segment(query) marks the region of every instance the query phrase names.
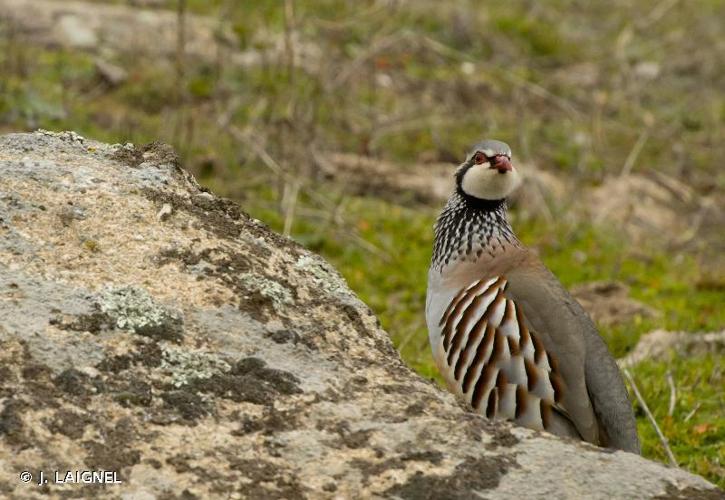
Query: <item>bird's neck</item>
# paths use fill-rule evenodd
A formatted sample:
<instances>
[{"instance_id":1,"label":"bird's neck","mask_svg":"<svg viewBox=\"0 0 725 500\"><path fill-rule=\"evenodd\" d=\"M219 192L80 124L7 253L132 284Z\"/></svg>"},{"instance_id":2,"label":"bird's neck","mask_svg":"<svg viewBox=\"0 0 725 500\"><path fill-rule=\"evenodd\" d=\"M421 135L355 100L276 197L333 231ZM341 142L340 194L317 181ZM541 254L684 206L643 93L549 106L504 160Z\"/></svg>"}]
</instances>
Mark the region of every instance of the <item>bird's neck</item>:
<instances>
[{"instance_id":1,"label":"bird's neck","mask_svg":"<svg viewBox=\"0 0 725 500\"><path fill-rule=\"evenodd\" d=\"M432 262L433 267L438 270L456 261L474 261L483 256L494 257L508 248L521 246L506 217L507 210L505 200L484 200L467 195L458 189L449 199L435 226L435 241Z\"/></svg>"}]
</instances>

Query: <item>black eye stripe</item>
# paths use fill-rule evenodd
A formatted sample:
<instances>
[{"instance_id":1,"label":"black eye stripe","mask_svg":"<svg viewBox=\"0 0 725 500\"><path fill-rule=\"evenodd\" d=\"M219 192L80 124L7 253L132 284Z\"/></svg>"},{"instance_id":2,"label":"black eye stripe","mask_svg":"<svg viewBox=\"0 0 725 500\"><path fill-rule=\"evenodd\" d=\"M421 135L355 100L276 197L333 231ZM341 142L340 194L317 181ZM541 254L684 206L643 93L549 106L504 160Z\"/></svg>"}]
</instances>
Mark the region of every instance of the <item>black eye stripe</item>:
<instances>
[{"instance_id":1,"label":"black eye stripe","mask_svg":"<svg viewBox=\"0 0 725 500\"><path fill-rule=\"evenodd\" d=\"M497 156L503 156L510 160L512 156L510 152L493 152L491 156L490 156L483 151L478 150L470 158L470 164L481 164L486 162L490 162L494 161ZM478 159L483 160L478 162Z\"/></svg>"},{"instance_id":2,"label":"black eye stripe","mask_svg":"<svg viewBox=\"0 0 725 500\"><path fill-rule=\"evenodd\" d=\"M488 161L490 161L486 154L480 151L478 151L473 155L472 159L474 164L482 164Z\"/></svg>"}]
</instances>

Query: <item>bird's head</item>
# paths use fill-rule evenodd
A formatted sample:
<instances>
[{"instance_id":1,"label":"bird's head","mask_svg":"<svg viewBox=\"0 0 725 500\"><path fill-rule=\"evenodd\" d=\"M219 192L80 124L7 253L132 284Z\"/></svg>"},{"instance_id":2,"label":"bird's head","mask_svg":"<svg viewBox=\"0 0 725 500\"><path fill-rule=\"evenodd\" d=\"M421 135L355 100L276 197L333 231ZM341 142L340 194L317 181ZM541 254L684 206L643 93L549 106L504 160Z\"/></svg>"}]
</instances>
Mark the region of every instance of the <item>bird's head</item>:
<instances>
[{"instance_id":1,"label":"bird's head","mask_svg":"<svg viewBox=\"0 0 725 500\"><path fill-rule=\"evenodd\" d=\"M496 140L486 140L476 144L456 173L456 187L465 194L479 199L490 200L501 200L510 195L521 183L520 175L511 162L511 149L507 144Z\"/></svg>"}]
</instances>

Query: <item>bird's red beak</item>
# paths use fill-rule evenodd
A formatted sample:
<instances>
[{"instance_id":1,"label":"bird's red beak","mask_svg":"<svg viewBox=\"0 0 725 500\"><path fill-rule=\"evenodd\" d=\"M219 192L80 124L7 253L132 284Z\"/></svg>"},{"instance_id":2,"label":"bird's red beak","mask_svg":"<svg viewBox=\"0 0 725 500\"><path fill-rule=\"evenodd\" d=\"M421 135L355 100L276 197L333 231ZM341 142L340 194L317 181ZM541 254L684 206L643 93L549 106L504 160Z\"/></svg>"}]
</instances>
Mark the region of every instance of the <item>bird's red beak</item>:
<instances>
[{"instance_id":1,"label":"bird's red beak","mask_svg":"<svg viewBox=\"0 0 725 500\"><path fill-rule=\"evenodd\" d=\"M497 155L494 160L493 164L491 168L495 168L501 175L513 169L512 165L508 157L504 155Z\"/></svg>"}]
</instances>

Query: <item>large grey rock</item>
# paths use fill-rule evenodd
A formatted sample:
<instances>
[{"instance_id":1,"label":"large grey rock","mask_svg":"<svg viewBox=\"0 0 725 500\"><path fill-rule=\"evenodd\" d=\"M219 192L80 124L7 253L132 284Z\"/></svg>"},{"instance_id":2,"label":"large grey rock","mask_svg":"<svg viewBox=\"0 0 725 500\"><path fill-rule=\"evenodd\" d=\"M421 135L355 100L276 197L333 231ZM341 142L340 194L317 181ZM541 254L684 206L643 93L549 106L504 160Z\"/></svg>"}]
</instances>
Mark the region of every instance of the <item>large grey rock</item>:
<instances>
[{"instance_id":1,"label":"large grey rock","mask_svg":"<svg viewBox=\"0 0 725 500\"><path fill-rule=\"evenodd\" d=\"M235 204L204 191L178 165L172 150L157 144L141 147L99 144L70 133L41 133L0 136L0 467L1 497L180 498L716 498L722 493L703 479L623 452L611 452L481 418L466 411L451 396L406 368L374 316L326 262L246 216ZM116 470L121 485L53 484L53 471ZM21 483L19 473L29 471L36 480L41 469L49 484Z\"/></svg>"}]
</instances>

